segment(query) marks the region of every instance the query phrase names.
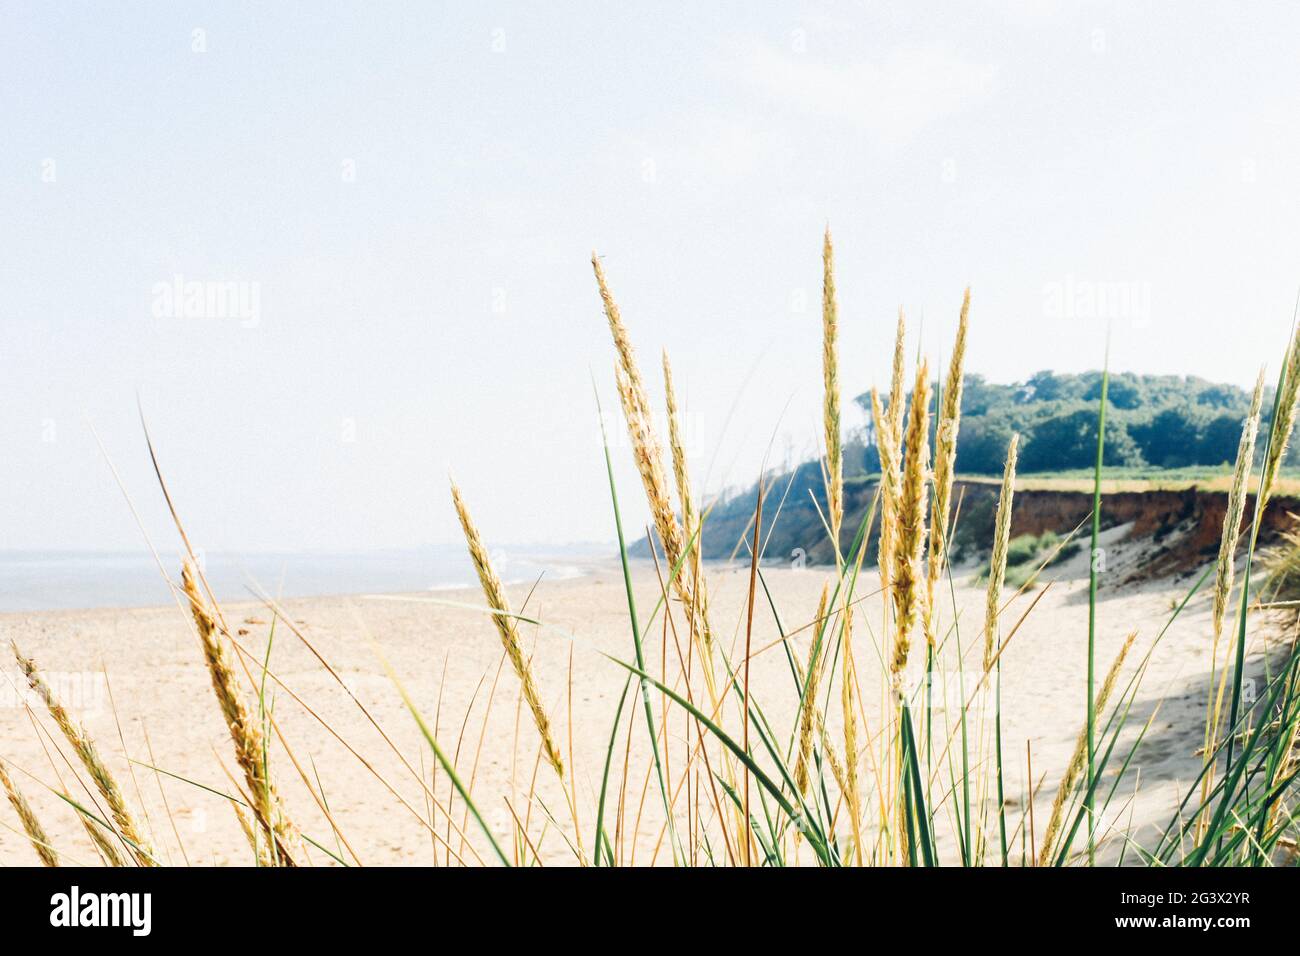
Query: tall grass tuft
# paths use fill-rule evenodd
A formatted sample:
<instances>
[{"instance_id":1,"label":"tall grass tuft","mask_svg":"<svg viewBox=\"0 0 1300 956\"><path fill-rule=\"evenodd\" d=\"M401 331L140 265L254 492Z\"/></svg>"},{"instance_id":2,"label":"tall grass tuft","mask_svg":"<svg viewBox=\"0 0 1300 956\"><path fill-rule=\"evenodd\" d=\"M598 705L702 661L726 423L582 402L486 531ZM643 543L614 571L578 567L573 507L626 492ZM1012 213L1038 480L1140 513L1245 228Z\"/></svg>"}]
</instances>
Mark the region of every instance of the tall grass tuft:
<instances>
[{"instance_id":1,"label":"tall grass tuft","mask_svg":"<svg viewBox=\"0 0 1300 956\"><path fill-rule=\"evenodd\" d=\"M956 336L947 374L943 385L935 439L932 515L927 564L927 593L923 625L928 646L933 652L936 642L936 620L935 609L936 589L947 560L951 499L955 476L956 455L964 381L964 365L970 303L970 288L964 293Z\"/></svg>"},{"instance_id":2,"label":"tall grass tuft","mask_svg":"<svg viewBox=\"0 0 1300 956\"><path fill-rule=\"evenodd\" d=\"M660 544L671 568L679 566L684 558L687 542L698 548L698 541L686 539L672 506L664 471L662 449L656 436L649 400L628 334L617 305L610 291L598 256L593 253L592 262L599 292L618 357L615 370L616 385L637 469L640 475ZM704 646L703 665L711 696L716 694L713 637L706 611L708 604L704 577L694 581L683 573L672 577L676 591L693 616L693 623Z\"/></svg>"},{"instance_id":3,"label":"tall grass tuft","mask_svg":"<svg viewBox=\"0 0 1300 956\"><path fill-rule=\"evenodd\" d=\"M809 771L813 757L813 737L817 719L816 703L821 671L825 657L822 636L825 632L829 583L823 585L813 626L814 636L810 642L808 662L800 676L803 689L800 702L799 723L799 743L795 774L796 785L801 795L808 795Z\"/></svg>"},{"instance_id":4,"label":"tall grass tuft","mask_svg":"<svg viewBox=\"0 0 1300 956\"><path fill-rule=\"evenodd\" d=\"M899 460L899 448L893 436L893 428L886 410L882 408L878 392L872 388L871 397L871 409L880 468L880 501L881 519L878 543L878 567L882 589L886 595L885 606L887 610L892 602L895 554L897 547L898 525L897 513L901 505L902 491L902 477Z\"/></svg>"},{"instance_id":5,"label":"tall grass tuft","mask_svg":"<svg viewBox=\"0 0 1300 956\"><path fill-rule=\"evenodd\" d=\"M888 410L889 414L890 432L895 447L901 447L903 442L903 429L905 414L905 391L906 386L905 357L906 345L906 324L904 310L900 306L898 313L891 376Z\"/></svg>"},{"instance_id":6,"label":"tall grass tuft","mask_svg":"<svg viewBox=\"0 0 1300 956\"><path fill-rule=\"evenodd\" d=\"M835 554L839 557L840 549L839 539L843 513L843 473L841 440L840 393L838 379L838 308L836 298L832 239L829 226L824 235L823 254L823 422L826 457L828 511Z\"/></svg>"},{"instance_id":7,"label":"tall grass tuft","mask_svg":"<svg viewBox=\"0 0 1300 956\"><path fill-rule=\"evenodd\" d=\"M1002 597L1002 589L1005 579L1010 535L1019 438L1019 434L1013 434L1008 446L996 517L985 610L983 669L987 672L993 664L996 649L1000 647L999 617Z\"/></svg>"},{"instance_id":8,"label":"tall grass tuft","mask_svg":"<svg viewBox=\"0 0 1300 956\"><path fill-rule=\"evenodd\" d=\"M520 682L524 699L531 713L542 743L543 752L547 761L562 781L564 777L564 764L529 663L525 656L502 584L491 563L489 556L457 485L452 481L451 490L454 506L464 534L470 556L489 607L494 611L493 619L504 649Z\"/></svg>"},{"instance_id":9,"label":"tall grass tuft","mask_svg":"<svg viewBox=\"0 0 1300 956\"><path fill-rule=\"evenodd\" d=\"M244 702L237 678L223 644L216 619L199 590L194 570L188 562L182 567L182 586L192 614L215 696L235 749L236 762L244 773L253 812L268 844L270 858L280 865L298 866L299 835L296 827L286 813L272 778L263 727Z\"/></svg>"},{"instance_id":10,"label":"tall grass tuft","mask_svg":"<svg viewBox=\"0 0 1300 956\"><path fill-rule=\"evenodd\" d=\"M1269 445L1260 481L1258 508L1262 510L1272 492L1281 464L1284 459L1297 413L1297 404L1300 399L1300 325L1294 331L1284 362L1282 383L1276 398L1276 409L1273 424L1273 440Z\"/></svg>"},{"instance_id":11,"label":"tall grass tuft","mask_svg":"<svg viewBox=\"0 0 1300 956\"><path fill-rule=\"evenodd\" d=\"M897 524L897 540L891 585L896 616L894 648L891 669L896 685L907 664L912 633L926 595L922 587L922 559L925 547L927 508L928 504L930 387L927 365L923 359L919 365L913 390L905 439L903 470L899 502L894 516Z\"/></svg>"},{"instance_id":12,"label":"tall grass tuft","mask_svg":"<svg viewBox=\"0 0 1300 956\"><path fill-rule=\"evenodd\" d=\"M66 738L108 806L117 836L126 844L131 855L140 866L156 866L157 862L152 849L138 825L123 793L114 776L102 760L93 740L81 725L75 722L48 685L34 660L23 655L15 642L11 641L11 646L20 668L30 687L45 704L50 715Z\"/></svg>"},{"instance_id":13,"label":"tall grass tuft","mask_svg":"<svg viewBox=\"0 0 1300 956\"><path fill-rule=\"evenodd\" d=\"M1203 752L1207 769L1202 782L1202 799L1208 799L1212 773L1208 772L1216 749L1227 673L1226 666L1215 687L1219 668L1219 647L1234 580L1237 547L1239 543L1262 403L1264 373L1261 369L1239 443L1232 484L1228 498L1217 561L1211 618L1213 636L1210 665L1210 677L1203 740ZM1204 835L1203 826L1198 829L1198 835Z\"/></svg>"},{"instance_id":14,"label":"tall grass tuft","mask_svg":"<svg viewBox=\"0 0 1300 956\"><path fill-rule=\"evenodd\" d=\"M0 760L0 784L3 788L10 803L18 817L31 845L44 865L48 867L57 867L59 863L58 855L31 807L20 790L12 780L6 768L4 760Z\"/></svg>"},{"instance_id":15,"label":"tall grass tuft","mask_svg":"<svg viewBox=\"0 0 1300 956\"><path fill-rule=\"evenodd\" d=\"M685 446L671 368L667 352L663 352L662 358L670 447L685 540L697 542L691 550L690 575L693 590L703 619L707 619L707 594L699 583L702 578L702 553L699 546L700 514L692 492Z\"/></svg>"}]
</instances>

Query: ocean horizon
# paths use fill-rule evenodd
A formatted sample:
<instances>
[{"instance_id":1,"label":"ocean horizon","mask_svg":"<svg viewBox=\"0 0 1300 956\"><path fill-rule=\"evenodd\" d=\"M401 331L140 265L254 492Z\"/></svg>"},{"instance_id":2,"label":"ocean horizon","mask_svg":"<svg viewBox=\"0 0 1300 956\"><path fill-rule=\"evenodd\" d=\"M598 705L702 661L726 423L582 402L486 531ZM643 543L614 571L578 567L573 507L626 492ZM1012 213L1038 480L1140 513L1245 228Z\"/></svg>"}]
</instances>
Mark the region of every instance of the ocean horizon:
<instances>
[{"instance_id":1,"label":"ocean horizon","mask_svg":"<svg viewBox=\"0 0 1300 956\"><path fill-rule=\"evenodd\" d=\"M464 545L432 545L417 548L347 552L207 552L200 555L205 576L220 602L256 600L259 592L282 598L368 593L411 593L473 586L478 582ZM179 582L182 559L179 551L159 552L157 560L150 551L0 551L0 614L74 609L144 607L171 604L174 598L159 568L159 559L173 581ZM617 546L598 544L504 547L492 551L493 566L506 584L580 577L597 564L617 555Z\"/></svg>"}]
</instances>

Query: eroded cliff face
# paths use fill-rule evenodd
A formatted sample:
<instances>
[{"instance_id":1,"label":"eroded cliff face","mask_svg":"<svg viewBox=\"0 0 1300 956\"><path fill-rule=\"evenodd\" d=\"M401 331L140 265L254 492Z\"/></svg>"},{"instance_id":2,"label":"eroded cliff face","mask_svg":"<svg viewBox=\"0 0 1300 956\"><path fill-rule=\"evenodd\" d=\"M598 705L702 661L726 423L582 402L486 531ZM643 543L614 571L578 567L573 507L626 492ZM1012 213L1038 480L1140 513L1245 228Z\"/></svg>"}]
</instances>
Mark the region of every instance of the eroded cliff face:
<instances>
[{"instance_id":1,"label":"eroded cliff face","mask_svg":"<svg viewBox=\"0 0 1300 956\"><path fill-rule=\"evenodd\" d=\"M1131 525L1123 540L1150 542L1150 550L1129 577L1142 579L1186 573L1216 559L1227 508L1227 493L1192 488L1175 491L1112 492L1102 496L1101 528ZM1079 491L1022 490L1015 493L1011 532L1013 536L1053 531L1064 535L1091 518L1092 493ZM1260 544L1271 544L1296 523L1295 513L1300 513L1300 498L1273 496L1261 523ZM986 483L958 482L963 498L963 511L969 519L982 525L996 503L998 487ZM1253 516L1254 496L1250 495L1245 510L1242 527L1248 529ZM986 527L967 527L963 529L965 535L993 534L991 520ZM1076 540L1087 541L1088 528L1084 526Z\"/></svg>"},{"instance_id":2,"label":"eroded cliff face","mask_svg":"<svg viewBox=\"0 0 1300 956\"><path fill-rule=\"evenodd\" d=\"M1100 519L1103 530L1129 524L1122 540L1145 545L1140 556L1124 574L1124 581L1188 573L1216 559L1227 505L1227 493L1190 488L1183 490L1122 491L1104 494ZM772 561L801 561L811 564L831 564L833 556L821 516L810 497L791 495L777 507L778 497L770 497L764 508L765 559ZM1091 491L1019 490L1014 497L1012 536L1050 531L1065 535L1084 523L1075 539L1087 546L1092 500ZM966 558L983 556L991 543L999 487L995 483L958 480L953 503L960 503L957 543ZM705 525L704 550L706 558L721 559L749 554L742 542L752 536L751 516L737 512ZM875 482L861 481L846 487L841 547L849 549L875 494ZM1266 545L1276 542L1283 531L1292 528L1300 511L1300 498L1276 495L1270 502L1261 526L1260 543ZM868 564L875 554L878 522L873 522ZM1254 506L1253 495L1246 506L1243 527L1249 527Z\"/></svg>"}]
</instances>

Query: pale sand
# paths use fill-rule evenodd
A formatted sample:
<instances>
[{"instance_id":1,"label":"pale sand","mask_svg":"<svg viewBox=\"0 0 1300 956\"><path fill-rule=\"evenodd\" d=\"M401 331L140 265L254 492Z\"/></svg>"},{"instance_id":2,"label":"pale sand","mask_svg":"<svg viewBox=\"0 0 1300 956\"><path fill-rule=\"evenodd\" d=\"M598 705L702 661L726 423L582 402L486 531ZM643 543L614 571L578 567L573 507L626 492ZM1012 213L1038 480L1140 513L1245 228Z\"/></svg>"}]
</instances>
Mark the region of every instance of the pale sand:
<instances>
[{"instance_id":1,"label":"pale sand","mask_svg":"<svg viewBox=\"0 0 1300 956\"><path fill-rule=\"evenodd\" d=\"M376 655L379 646L449 753L459 752L460 769L490 825L505 841L510 819L506 797L523 817L538 741L526 708L518 714L518 759L513 758L518 681L503 662L500 642L486 614L433 601L482 602L477 591L455 591L400 599L365 597L290 600L284 605L305 635L345 680L417 770L432 771L433 757ZM221 763L237 772L192 629L178 607L155 609L77 611L1 616L2 631L57 678L106 667L126 749L135 760L150 763L146 731L157 767L221 791L231 791ZM583 579L541 583L527 610L548 628L524 627L539 682L568 761L570 725L584 848L588 855L606 746L625 672L597 651L632 660L633 644L621 572L612 564ZM1026 742L1032 747L1034 776L1046 780L1034 806L1039 838L1084 713L1087 612L1087 569L1080 556L1051 576L1057 579L1021 627L1002 658L1007 795L1017 806L1024 791ZM1150 823L1166 821L1197 769L1210 647L1207 591L1174 623L1154 654L1131 717L1139 725L1164 701L1138 758L1142 789L1132 809L1140 839L1150 839ZM325 798L348 844L364 864L428 864L434 857L430 832L344 747L282 690L276 694L275 717L303 771L323 782ZM137 805L144 804L160 855L174 863L249 863L249 850L225 799L136 764L133 782L108 698L95 703L92 683L84 721ZM18 671L8 659L1 682L0 750L59 848L72 860L96 859L71 809L44 786L63 779L80 802L88 799L50 743L58 734L42 711L38 735L26 710L12 699ZM276 633L270 669L374 766L421 816L428 813L421 787L298 638L281 626ZM1099 608L1098 685L1129 629L1140 632L1125 675L1136 666L1191 580L1105 592ZM654 785L645 791L646 730L639 722L632 732L625 831L643 807L635 863L671 862L666 844L655 854L663 819ZM788 663L777 645L752 660L752 693L785 741L795 703ZM787 631L805 626L812 617L827 570L772 568L764 571ZM719 568L709 571L715 629L741 653L748 570ZM868 718L878 727L880 677L873 636L881 608L874 595L857 611L856 653ZM329 826L277 741L274 767L290 808L305 832L338 852ZM971 671L978 667L984 596L967 571L958 575L957 596ZM256 605L227 605L229 625L249 630L244 645L264 653L268 629L269 611ZM34 863L7 803L0 805L0 863ZM684 711L669 708L668 772L677 781L686 755ZM548 765L537 768L537 791L546 807L568 827L569 813ZM779 635L760 589L753 633L753 649L769 648ZM659 593L651 566L635 569L637 611L647 618ZM609 825L613 830L628 715L641 699L629 694L611 782ZM552 824L541 843L547 863L574 862L572 854ZM658 675L664 649L661 615L644 636L647 659ZM1003 618L1008 630L1036 594L1019 598ZM533 804L529 832L540 839L547 811ZM809 630L794 639L799 657L806 657ZM449 780L439 772L435 792L446 802ZM474 856L453 833L452 846L472 863ZM864 572L866 594L876 587L875 573ZM864 789L871 790L869 760L863 759ZM522 602L527 588L511 587L511 601ZM1113 803L1127 824L1126 796ZM437 813L437 830L445 836L447 820ZM677 674L671 636L669 673ZM1123 563L1122 549L1112 549L1112 563ZM564 693L572 666L572 701ZM656 695L655 721L664 715Z\"/></svg>"}]
</instances>

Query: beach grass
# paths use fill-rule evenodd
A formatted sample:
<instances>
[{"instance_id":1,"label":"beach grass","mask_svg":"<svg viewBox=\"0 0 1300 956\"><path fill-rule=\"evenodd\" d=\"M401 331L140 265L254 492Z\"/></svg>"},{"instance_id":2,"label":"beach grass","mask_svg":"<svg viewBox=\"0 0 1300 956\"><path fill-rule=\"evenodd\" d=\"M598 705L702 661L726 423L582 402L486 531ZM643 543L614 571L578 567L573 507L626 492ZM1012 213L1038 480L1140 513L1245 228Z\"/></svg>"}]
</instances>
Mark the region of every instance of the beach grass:
<instances>
[{"instance_id":1,"label":"beach grass","mask_svg":"<svg viewBox=\"0 0 1300 956\"><path fill-rule=\"evenodd\" d=\"M613 342L617 403L644 494L657 594L639 602L610 438L593 451L593 467L603 468L625 597L626 639L620 652L593 651L578 634L558 633L526 600L514 611L459 485L450 496L483 592L473 608L495 632L516 706L515 745L534 755L528 786L502 795L475 786L488 715L483 714L476 748L468 711L458 723L421 709L376 637L369 637L426 750L406 753L276 601L264 599L274 625L308 649L391 750L381 769L294 690L292 679L272 667L271 646L252 648L227 622L175 517L189 560L173 587L195 633L238 768L224 790L170 776L224 800L235 810L256 865L356 864L364 857L325 797L329 769L297 756L276 709L296 704L339 741L428 831L435 865L614 866L659 862L679 866L1085 866L1118 860L1133 865L1276 865L1294 856L1300 724L1300 653L1283 638L1259 693L1244 692L1248 645L1255 630L1272 626L1251 573L1264 509L1300 489L1280 468L1300 392L1300 338L1287 344L1259 463L1253 455L1261 389L1244 427L1239 462L1228 471L1154 475L1104 468L1107 373L1103 374L1096 421L1096 465L1090 474L1017 475L1018 438L1011 438L1002 478L964 478L954 473L967 334L980 335L968 289L960 304L946 378L934 392L926 356L907 368L906 323L900 311L889 392L871 395L880 479L869 511L846 526L839 384L845 373L830 230L822 247L822 459L827 508L821 516L832 554L815 607L780 607L764 569L765 537L784 504L778 489L760 475L751 530L743 541L746 598L739 622L720 622L709 600L700 547L711 503L694 499L669 363L663 356L669 462L631 336L599 257L591 257L599 299ZM1001 661L1034 606L1008 611L1073 536L1014 540L1010 530L1018 491L1075 491L1091 495L1086 653L1076 664L1077 680L1054 691L1078 700L1077 740L1043 815L1035 819L1034 798L1008 799ZM1100 581L1107 572L1101 522L1108 493L1191 488L1225 492L1231 499L1219 553L1162 619L1119 622L1128 635L1116 655L1100 658ZM1110 822L1136 786L1134 771L1159 702L1137 718L1149 662L1174 621L1212 579L1216 641L1202 669L1211 675L1199 774L1153 838L1138 840ZM48 714L77 758L66 766L82 788L54 786L109 865L154 866L164 861L120 781L47 686L36 663L14 647L15 658ZM566 688L542 687L523 635L525 626L577 654L600 653L618 673L608 725L580 728L601 743L599 766L575 766L572 666ZM1000 487L983 614L977 621L958 615L949 549L960 519L960 481L997 481ZM65 862L1 752L0 778L31 852L46 866ZM330 832L300 830L276 780L293 771ZM780 700L760 692L751 676L752 661L764 650L779 650L789 671ZM755 624L765 619L780 637L769 649L757 646ZM1247 519L1244 556L1237 544L1242 520ZM568 741L556 715L568 707ZM862 609L879 595L880 618ZM934 702L956 688L955 707ZM868 707L863 687L879 689Z\"/></svg>"}]
</instances>

